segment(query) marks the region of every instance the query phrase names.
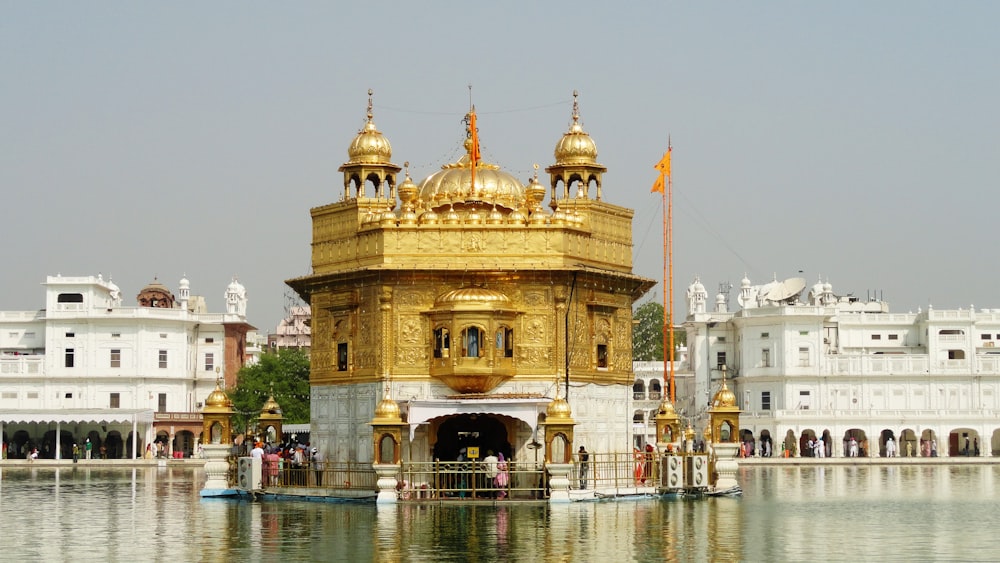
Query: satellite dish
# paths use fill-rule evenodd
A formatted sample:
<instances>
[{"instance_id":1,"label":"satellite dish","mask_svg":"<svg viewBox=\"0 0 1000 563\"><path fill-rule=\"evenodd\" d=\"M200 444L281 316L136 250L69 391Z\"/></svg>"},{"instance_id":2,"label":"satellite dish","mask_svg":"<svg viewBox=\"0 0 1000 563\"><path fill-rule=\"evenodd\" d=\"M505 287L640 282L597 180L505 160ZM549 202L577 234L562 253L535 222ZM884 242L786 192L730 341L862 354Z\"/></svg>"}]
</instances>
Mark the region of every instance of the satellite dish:
<instances>
[{"instance_id":1,"label":"satellite dish","mask_svg":"<svg viewBox=\"0 0 1000 563\"><path fill-rule=\"evenodd\" d=\"M770 290L767 294L767 299L774 302L781 302L790 300L797 297L806 287L806 282L804 278L790 278L780 282L774 282Z\"/></svg>"}]
</instances>

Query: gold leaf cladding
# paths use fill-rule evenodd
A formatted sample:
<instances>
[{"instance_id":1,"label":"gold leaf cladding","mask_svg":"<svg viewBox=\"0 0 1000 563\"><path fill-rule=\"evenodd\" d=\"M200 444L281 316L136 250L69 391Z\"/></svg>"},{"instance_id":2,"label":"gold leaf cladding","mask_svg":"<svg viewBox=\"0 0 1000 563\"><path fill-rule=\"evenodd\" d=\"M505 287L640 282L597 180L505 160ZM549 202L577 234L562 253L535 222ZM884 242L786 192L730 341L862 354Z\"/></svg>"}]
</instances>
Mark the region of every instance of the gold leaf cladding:
<instances>
[{"instance_id":1,"label":"gold leaf cladding","mask_svg":"<svg viewBox=\"0 0 1000 563\"><path fill-rule=\"evenodd\" d=\"M524 304L528 307L539 307L548 305L548 296L546 291L526 291L524 294Z\"/></svg>"},{"instance_id":2,"label":"gold leaf cladding","mask_svg":"<svg viewBox=\"0 0 1000 563\"><path fill-rule=\"evenodd\" d=\"M417 344L424 341L423 329L421 321L418 317L410 316L399 318L399 331L398 340L405 344Z\"/></svg>"},{"instance_id":3,"label":"gold leaf cladding","mask_svg":"<svg viewBox=\"0 0 1000 563\"><path fill-rule=\"evenodd\" d=\"M426 349L423 347L398 347L396 357L396 364L400 366L414 367L426 365L427 357Z\"/></svg>"},{"instance_id":4,"label":"gold leaf cladding","mask_svg":"<svg viewBox=\"0 0 1000 563\"><path fill-rule=\"evenodd\" d=\"M545 342L547 333L544 317L538 316L532 316L525 319L525 342L533 344L539 344Z\"/></svg>"},{"instance_id":5,"label":"gold leaf cladding","mask_svg":"<svg viewBox=\"0 0 1000 563\"><path fill-rule=\"evenodd\" d=\"M521 367L536 368L543 368L549 366L552 355L551 347L533 347L521 346L519 349L519 355L518 362Z\"/></svg>"},{"instance_id":6,"label":"gold leaf cladding","mask_svg":"<svg viewBox=\"0 0 1000 563\"><path fill-rule=\"evenodd\" d=\"M423 307L433 299L424 291L413 289L397 289L395 294L398 305L402 307Z\"/></svg>"},{"instance_id":7,"label":"gold leaf cladding","mask_svg":"<svg viewBox=\"0 0 1000 563\"><path fill-rule=\"evenodd\" d=\"M471 234L465 242L464 249L469 252L482 252L486 250L486 242L480 234Z\"/></svg>"}]
</instances>

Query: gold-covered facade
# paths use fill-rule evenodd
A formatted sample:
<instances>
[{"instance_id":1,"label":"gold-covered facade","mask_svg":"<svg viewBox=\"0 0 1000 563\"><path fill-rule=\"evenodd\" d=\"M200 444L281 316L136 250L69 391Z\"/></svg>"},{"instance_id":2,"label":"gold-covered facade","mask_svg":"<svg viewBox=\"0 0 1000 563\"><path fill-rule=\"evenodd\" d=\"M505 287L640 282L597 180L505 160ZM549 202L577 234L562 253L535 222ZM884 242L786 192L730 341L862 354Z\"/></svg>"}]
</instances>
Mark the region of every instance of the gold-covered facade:
<instances>
[{"instance_id":1,"label":"gold-covered facade","mask_svg":"<svg viewBox=\"0 0 1000 563\"><path fill-rule=\"evenodd\" d=\"M523 183L494 165L476 160L478 133L467 126L466 155L416 184L407 173L397 185L401 169L391 162L390 144L375 127L369 98L368 121L351 144L340 201L312 209L312 274L287 281L312 307L312 342L313 434L335 455L365 460L361 437L386 384L410 415L418 402L455 401L471 417L479 403L483 413L497 413L506 430L509 456L516 454L527 436L533 442L536 423L544 420L545 404L556 396L554 385L568 386L574 409L587 400L606 401L610 389L622 388L624 398L634 380L632 369L632 305L654 282L632 274L632 210L604 201L601 185L605 168L596 162L596 145L582 129L575 100L570 129L558 141L548 189L535 177ZM412 450L412 460L439 456L437 432L449 414L429 420L408 420L412 437L422 444ZM496 406L513 397L537 400L538 421L522 413L511 414ZM582 434L600 430L580 420ZM629 415L621 403L623 425ZM601 387L600 397L588 396Z\"/></svg>"}]
</instances>

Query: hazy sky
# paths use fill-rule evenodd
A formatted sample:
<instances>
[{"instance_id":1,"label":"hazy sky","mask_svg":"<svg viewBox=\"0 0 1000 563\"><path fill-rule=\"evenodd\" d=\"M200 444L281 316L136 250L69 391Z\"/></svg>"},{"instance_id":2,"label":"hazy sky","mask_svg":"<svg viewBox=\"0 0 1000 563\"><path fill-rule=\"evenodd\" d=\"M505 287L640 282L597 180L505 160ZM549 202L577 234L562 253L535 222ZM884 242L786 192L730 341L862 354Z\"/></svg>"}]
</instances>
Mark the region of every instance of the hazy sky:
<instances>
[{"instance_id":1,"label":"hazy sky","mask_svg":"<svg viewBox=\"0 0 1000 563\"><path fill-rule=\"evenodd\" d=\"M598 145L606 200L634 209L635 272L659 280L662 272L661 199L650 191L657 161L673 137L675 286L679 316L685 313L684 288L699 274L712 297L722 281L738 284L745 271L755 283L795 276L829 279L837 294L880 292L897 313L922 308L997 307L997 165L1000 161L1000 3L996 2L534 2L0 2L0 230L4 259L0 274L0 311L42 308L45 275L112 275L128 301L155 276L174 290L183 274L215 313L224 309L223 290L235 274L248 289L250 322L272 331L286 305L284 280L310 272L310 208L339 200L347 146L364 120L368 88L375 89L375 122L392 143L394 163L409 161L416 182L458 156L471 82L485 157L526 181L534 163L552 165L554 146L570 122L572 91L579 90L582 122Z\"/></svg>"}]
</instances>

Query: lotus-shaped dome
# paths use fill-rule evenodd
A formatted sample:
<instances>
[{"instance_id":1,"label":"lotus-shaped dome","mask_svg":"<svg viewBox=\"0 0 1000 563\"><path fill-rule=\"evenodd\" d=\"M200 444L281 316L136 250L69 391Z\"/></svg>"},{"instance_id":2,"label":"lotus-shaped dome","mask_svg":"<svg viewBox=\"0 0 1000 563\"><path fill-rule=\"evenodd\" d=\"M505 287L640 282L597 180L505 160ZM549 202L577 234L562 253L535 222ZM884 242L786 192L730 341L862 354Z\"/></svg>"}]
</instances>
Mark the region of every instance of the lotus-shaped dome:
<instances>
[{"instance_id":1,"label":"lotus-shaped dome","mask_svg":"<svg viewBox=\"0 0 1000 563\"><path fill-rule=\"evenodd\" d=\"M436 208L450 203L479 201L491 203L511 209L516 209L524 204L524 185L515 177L492 164L481 163L476 167L475 186L472 185L472 171L469 156L465 155L458 162L444 165L441 170L425 178L419 185L419 198Z\"/></svg>"}]
</instances>

